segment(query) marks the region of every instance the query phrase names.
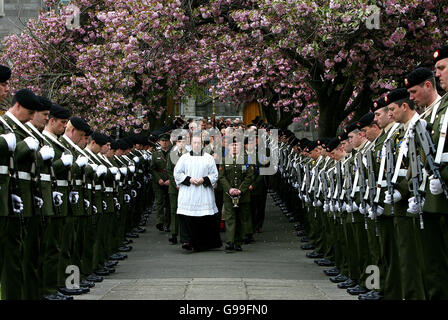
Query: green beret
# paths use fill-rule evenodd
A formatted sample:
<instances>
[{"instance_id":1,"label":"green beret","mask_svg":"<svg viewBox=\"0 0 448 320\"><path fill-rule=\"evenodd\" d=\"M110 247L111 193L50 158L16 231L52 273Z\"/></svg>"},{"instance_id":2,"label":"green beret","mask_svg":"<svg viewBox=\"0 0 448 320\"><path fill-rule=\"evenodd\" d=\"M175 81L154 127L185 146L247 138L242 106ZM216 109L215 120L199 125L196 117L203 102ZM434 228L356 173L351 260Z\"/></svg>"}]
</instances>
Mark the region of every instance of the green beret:
<instances>
[{"instance_id":1,"label":"green beret","mask_svg":"<svg viewBox=\"0 0 448 320\"><path fill-rule=\"evenodd\" d=\"M317 141L318 145L323 147L325 148L327 144L328 144L331 139L332 138L325 137L323 138L319 138Z\"/></svg>"},{"instance_id":2,"label":"green beret","mask_svg":"<svg viewBox=\"0 0 448 320\"><path fill-rule=\"evenodd\" d=\"M170 134L166 133L161 134L158 138L158 140L163 141L169 141L170 139Z\"/></svg>"},{"instance_id":3,"label":"green beret","mask_svg":"<svg viewBox=\"0 0 448 320\"><path fill-rule=\"evenodd\" d=\"M310 141L305 148L306 153L307 152L310 152L315 149L318 145L317 141Z\"/></svg>"},{"instance_id":4,"label":"green beret","mask_svg":"<svg viewBox=\"0 0 448 320\"><path fill-rule=\"evenodd\" d=\"M112 150L116 150L119 149L119 142L117 140L113 140L113 142L112 140L110 146Z\"/></svg>"},{"instance_id":5,"label":"green beret","mask_svg":"<svg viewBox=\"0 0 448 320\"><path fill-rule=\"evenodd\" d=\"M443 59L448 58L448 45L444 45L435 51L433 55L434 61L434 63L438 62L438 61Z\"/></svg>"},{"instance_id":6,"label":"green beret","mask_svg":"<svg viewBox=\"0 0 448 320\"><path fill-rule=\"evenodd\" d=\"M38 99L40 103L40 106L38 110L35 111L42 111L51 110L52 104L52 102L48 99L45 97L41 96L37 96Z\"/></svg>"},{"instance_id":7,"label":"green beret","mask_svg":"<svg viewBox=\"0 0 448 320\"><path fill-rule=\"evenodd\" d=\"M75 127L75 129L86 132L85 133L87 137L88 136L92 134L92 131L90 127L87 122L83 119L79 117L71 117L70 120L71 124Z\"/></svg>"},{"instance_id":8,"label":"green beret","mask_svg":"<svg viewBox=\"0 0 448 320\"><path fill-rule=\"evenodd\" d=\"M333 151L335 149L339 146L340 142L341 142L338 137L335 137L330 140L329 141L326 147L326 151L329 152Z\"/></svg>"},{"instance_id":9,"label":"green beret","mask_svg":"<svg viewBox=\"0 0 448 320\"><path fill-rule=\"evenodd\" d=\"M358 129L358 127L356 123L357 122L350 124L343 129L345 131L343 132L347 134L347 135L351 132L357 129Z\"/></svg>"},{"instance_id":10,"label":"green beret","mask_svg":"<svg viewBox=\"0 0 448 320\"><path fill-rule=\"evenodd\" d=\"M361 129L372 124L375 116L374 117L374 113L370 112L365 114L356 122L358 129Z\"/></svg>"},{"instance_id":11,"label":"green beret","mask_svg":"<svg viewBox=\"0 0 448 320\"><path fill-rule=\"evenodd\" d=\"M0 82L5 82L9 80L11 76L11 70L8 66L0 65Z\"/></svg>"},{"instance_id":12,"label":"green beret","mask_svg":"<svg viewBox=\"0 0 448 320\"><path fill-rule=\"evenodd\" d=\"M409 93L406 88L397 88L390 92L389 92L385 98L385 101L387 104L388 105L395 102L406 99L409 99L410 94Z\"/></svg>"},{"instance_id":13,"label":"green beret","mask_svg":"<svg viewBox=\"0 0 448 320\"><path fill-rule=\"evenodd\" d=\"M429 79L434 78L434 74L430 69L423 67L421 67L416 69L407 75L404 80L404 85L406 88L410 88L416 85L418 85Z\"/></svg>"},{"instance_id":14,"label":"green beret","mask_svg":"<svg viewBox=\"0 0 448 320\"><path fill-rule=\"evenodd\" d=\"M348 133L345 133L345 132L337 136L338 140L341 142L348 139Z\"/></svg>"},{"instance_id":15,"label":"green beret","mask_svg":"<svg viewBox=\"0 0 448 320\"><path fill-rule=\"evenodd\" d=\"M14 94L13 101L13 105L17 102L23 107L27 109L37 111L40 107L41 109L40 103L37 97L31 90L27 89L22 89L18 91Z\"/></svg>"},{"instance_id":16,"label":"green beret","mask_svg":"<svg viewBox=\"0 0 448 320\"><path fill-rule=\"evenodd\" d=\"M99 145L102 146L106 144L110 141L109 140L108 136L102 133L98 132L94 131L96 132L92 132L92 134L90 135L93 141Z\"/></svg>"},{"instance_id":17,"label":"green beret","mask_svg":"<svg viewBox=\"0 0 448 320\"><path fill-rule=\"evenodd\" d=\"M386 102L385 101L385 97L382 97L377 100L373 102L373 104L371 108L371 112L374 112L382 108L387 106Z\"/></svg>"}]
</instances>

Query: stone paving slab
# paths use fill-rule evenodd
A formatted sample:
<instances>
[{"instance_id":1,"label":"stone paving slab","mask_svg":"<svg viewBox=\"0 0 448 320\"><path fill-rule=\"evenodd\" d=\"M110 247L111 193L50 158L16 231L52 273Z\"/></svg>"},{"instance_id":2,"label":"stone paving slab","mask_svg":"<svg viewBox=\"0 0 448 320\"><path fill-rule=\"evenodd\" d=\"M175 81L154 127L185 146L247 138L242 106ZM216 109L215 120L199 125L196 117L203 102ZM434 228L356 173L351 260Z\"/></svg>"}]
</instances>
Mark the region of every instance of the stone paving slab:
<instances>
[{"instance_id":1,"label":"stone paving slab","mask_svg":"<svg viewBox=\"0 0 448 320\"><path fill-rule=\"evenodd\" d=\"M155 214L150 214L146 232L141 234L138 239L134 239L133 250L127 253L129 258L119 262L115 272L96 285L88 294L73 297L77 300L237 300L357 300L357 296L352 296L332 283L323 272L324 268L313 263L313 259L305 258L306 251L300 249L301 243L292 226L277 207L273 205L268 195L265 226L262 233L255 235L256 243L243 246L243 252L225 253L223 248L205 252L193 253L182 250L179 245L169 245L168 240L169 234L155 230ZM225 234L221 232L221 238L225 240Z\"/></svg>"}]
</instances>

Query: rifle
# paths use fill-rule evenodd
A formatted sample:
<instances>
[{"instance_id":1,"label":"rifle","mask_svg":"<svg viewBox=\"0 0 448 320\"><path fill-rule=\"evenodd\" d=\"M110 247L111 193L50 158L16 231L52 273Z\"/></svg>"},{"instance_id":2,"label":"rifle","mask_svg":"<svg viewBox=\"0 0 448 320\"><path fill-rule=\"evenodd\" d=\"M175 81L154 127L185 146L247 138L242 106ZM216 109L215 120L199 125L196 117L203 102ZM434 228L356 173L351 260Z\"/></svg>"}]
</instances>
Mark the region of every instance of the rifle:
<instances>
[{"instance_id":1,"label":"rifle","mask_svg":"<svg viewBox=\"0 0 448 320\"><path fill-rule=\"evenodd\" d=\"M410 167L412 171L412 177L411 175L412 183L412 191L419 210L420 224L420 228L424 230L423 217L422 215L423 211L422 209L423 205L422 193L419 189L419 186L423 180L422 165L418 154L417 153L415 142L414 132L410 130L409 134L408 147L408 152L410 164Z\"/></svg>"},{"instance_id":2,"label":"rifle","mask_svg":"<svg viewBox=\"0 0 448 320\"><path fill-rule=\"evenodd\" d=\"M310 199L309 194L310 182L310 171L309 164L308 162L305 166L305 195L308 200ZM307 210L309 213L309 206L307 206Z\"/></svg>"},{"instance_id":3,"label":"rifle","mask_svg":"<svg viewBox=\"0 0 448 320\"><path fill-rule=\"evenodd\" d=\"M335 173L333 168L332 170L329 171L327 175L328 177L328 181L330 182L329 187L329 193L328 197L330 200L330 208L332 208L334 209L334 198L335 188L334 181L334 177ZM332 210L329 211L333 213L333 217L335 221L336 219L336 215L334 210L331 211Z\"/></svg>"},{"instance_id":4,"label":"rifle","mask_svg":"<svg viewBox=\"0 0 448 320\"><path fill-rule=\"evenodd\" d=\"M375 226L376 236L379 236L378 228L377 223L377 205L375 202L376 190L377 192L376 185L375 173L373 165L372 149L370 149L366 151L366 152L368 175L369 198L370 205L372 209L375 223Z\"/></svg>"},{"instance_id":5,"label":"rifle","mask_svg":"<svg viewBox=\"0 0 448 320\"><path fill-rule=\"evenodd\" d=\"M321 180L322 185L324 200L324 204L327 204L328 206L328 183L325 170L321 170L319 174L320 182Z\"/></svg>"},{"instance_id":6,"label":"rifle","mask_svg":"<svg viewBox=\"0 0 448 320\"><path fill-rule=\"evenodd\" d=\"M362 154L363 153L359 152L356 155L356 162L357 169L359 173L360 188L359 192L360 198L361 207L362 207L366 210L367 210L366 203L364 197L366 190L366 184L364 172L363 167ZM367 218L367 212L365 212L364 217L365 227L366 231L368 229Z\"/></svg>"},{"instance_id":7,"label":"rifle","mask_svg":"<svg viewBox=\"0 0 448 320\"><path fill-rule=\"evenodd\" d=\"M353 187L353 182L351 178L349 162L347 159L344 164L345 187L346 191L346 196L348 204L350 207L351 209L353 206L353 200L351 197L351 195ZM354 222L354 217L352 214L352 222Z\"/></svg>"},{"instance_id":8,"label":"rifle","mask_svg":"<svg viewBox=\"0 0 448 320\"><path fill-rule=\"evenodd\" d=\"M18 196L19 197L21 197L21 193L20 188L18 184L18 173L14 163L15 159L14 158L14 153L10 151L9 150L10 161L9 165L10 179L9 186L10 190L10 194L14 194ZM19 216L20 224L21 228L24 224L23 209L18 213ZM8 200L12 203L10 207L12 211L12 208L13 204L11 199Z\"/></svg>"},{"instance_id":9,"label":"rifle","mask_svg":"<svg viewBox=\"0 0 448 320\"><path fill-rule=\"evenodd\" d=\"M341 161L337 161L336 166L336 175L337 191L336 200L340 209L342 208L341 200L340 198L342 191L342 174ZM343 224L342 215L340 215L340 219L341 225Z\"/></svg>"},{"instance_id":10,"label":"rifle","mask_svg":"<svg viewBox=\"0 0 448 320\"><path fill-rule=\"evenodd\" d=\"M448 188L446 184L442 178L440 172L440 164L435 163L435 159L434 155L435 155L437 151L430 135L428 131L423 127L422 123L419 119L415 124L414 129L417 136L417 140L419 144L423 150L426 157L426 163L428 168L429 173L433 175L437 179L441 182L441 185L446 198L448 199Z\"/></svg>"},{"instance_id":11,"label":"rifle","mask_svg":"<svg viewBox=\"0 0 448 320\"><path fill-rule=\"evenodd\" d=\"M313 187L313 195L314 199L313 206L317 206L318 198L319 181L318 172L318 166L317 163L313 171L313 175L314 179L312 189ZM315 209L314 214L315 219L317 217L317 213Z\"/></svg>"},{"instance_id":12,"label":"rifle","mask_svg":"<svg viewBox=\"0 0 448 320\"><path fill-rule=\"evenodd\" d=\"M391 196L392 202L391 210L391 214L394 215L394 195L393 197L394 189L394 185L392 181L392 178L394 174L395 168L395 163L393 149L393 142L390 138L386 142L386 178L388 191Z\"/></svg>"},{"instance_id":13,"label":"rifle","mask_svg":"<svg viewBox=\"0 0 448 320\"><path fill-rule=\"evenodd\" d=\"M31 179L31 195L33 203L34 203L36 197L43 199L42 193L42 189L40 177L40 172L39 172L36 159L37 159L37 151L33 151L32 154L32 162L30 171ZM35 208L40 211L42 223L42 227L45 227L46 221L42 207L39 209Z\"/></svg>"},{"instance_id":14,"label":"rifle","mask_svg":"<svg viewBox=\"0 0 448 320\"><path fill-rule=\"evenodd\" d=\"M296 173L298 185L301 186L302 182L303 182L302 178L302 174L301 169L302 171L301 164L300 162L297 164ZM302 192L301 187L299 187L298 190L299 194L299 198L302 199L303 199L303 195ZM302 204L302 208L304 208L304 204L302 200L301 202Z\"/></svg>"}]
</instances>

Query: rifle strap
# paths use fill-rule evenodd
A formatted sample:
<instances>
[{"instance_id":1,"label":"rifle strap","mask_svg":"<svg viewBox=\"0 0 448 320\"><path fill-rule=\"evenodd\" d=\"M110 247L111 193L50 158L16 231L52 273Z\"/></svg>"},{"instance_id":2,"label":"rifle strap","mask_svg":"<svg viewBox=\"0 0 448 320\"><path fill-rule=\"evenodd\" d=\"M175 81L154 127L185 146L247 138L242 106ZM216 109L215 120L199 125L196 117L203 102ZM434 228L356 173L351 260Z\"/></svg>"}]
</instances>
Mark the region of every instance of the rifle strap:
<instances>
[{"instance_id":1,"label":"rifle strap","mask_svg":"<svg viewBox=\"0 0 448 320\"><path fill-rule=\"evenodd\" d=\"M441 126L439 139L435 159L435 163L439 165L442 161L442 156L444 148L446 137L448 122L448 108L447 108L444 114L442 119L440 120L442 124Z\"/></svg>"}]
</instances>

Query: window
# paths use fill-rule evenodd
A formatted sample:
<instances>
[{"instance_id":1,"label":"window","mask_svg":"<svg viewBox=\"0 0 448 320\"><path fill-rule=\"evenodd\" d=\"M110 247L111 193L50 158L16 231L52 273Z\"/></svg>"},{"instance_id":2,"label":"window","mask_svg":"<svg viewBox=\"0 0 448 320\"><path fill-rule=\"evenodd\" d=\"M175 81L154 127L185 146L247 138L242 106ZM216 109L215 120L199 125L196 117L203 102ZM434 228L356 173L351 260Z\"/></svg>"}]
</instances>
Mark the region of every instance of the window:
<instances>
[{"instance_id":1,"label":"window","mask_svg":"<svg viewBox=\"0 0 448 320\"><path fill-rule=\"evenodd\" d=\"M4 0L0 0L0 17L1 17L5 16L4 11Z\"/></svg>"}]
</instances>

